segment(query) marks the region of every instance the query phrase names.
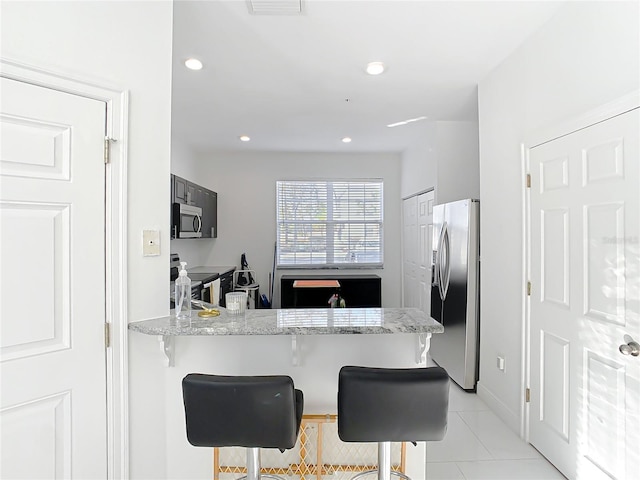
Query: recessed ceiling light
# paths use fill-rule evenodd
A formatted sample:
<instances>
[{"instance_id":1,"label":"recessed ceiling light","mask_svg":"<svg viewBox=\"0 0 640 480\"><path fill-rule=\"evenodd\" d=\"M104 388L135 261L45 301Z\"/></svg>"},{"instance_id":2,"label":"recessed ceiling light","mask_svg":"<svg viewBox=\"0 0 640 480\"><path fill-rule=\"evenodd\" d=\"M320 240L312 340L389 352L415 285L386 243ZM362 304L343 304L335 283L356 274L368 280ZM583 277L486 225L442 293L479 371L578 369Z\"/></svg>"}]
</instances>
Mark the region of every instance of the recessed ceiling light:
<instances>
[{"instance_id":1,"label":"recessed ceiling light","mask_svg":"<svg viewBox=\"0 0 640 480\"><path fill-rule=\"evenodd\" d=\"M366 68L366 72L371 75L378 75L384 72L385 71L385 67L384 63L380 62L370 62L372 63L368 63Z\"/></svg>"},{"instance_id":2,"label":"recessed ceiling light","mask_svg":"<svg viewBox=\"0 0 640 480\"><path fill-rule=\"evenodd\" d=\"M343 137L342 140L343 143L349 143L353 140L349 137Z\"/></svg>"},{"instance_id":3,"label":"recessed ceiling light","mask_svg":"<svg viewBox=\"0 0 640 480\"><path fill-rule=\"evenodd\" d=\"M422 117L418 117L398 122L386 125L388 126L386 127L394 127L408 124L410 123L419 121L427 119L427 117L425 116L420 116Z\"/></svg>"},{"instance_id":4,"label":"recessed ceiling light","mask_svg":"<svg viewBox=\"0 0 640 480\"><path fill-rule=\"evenodd\" d=\"M242 135L238 138L243 142L247 142L250 141L250 137L246 135Z\"/></svg>"},{"instance_id":5,"label":"recessed ceiling light","mask_svg":"<svg viewBox=\"0 0 640 480\"><path fill-rule=\"evenodd\" d=\"M190 69L193 70L200 70L204 67L201 61L195 58L190 58L185 61L185 66Z\"/></svg>"}]
</instances>

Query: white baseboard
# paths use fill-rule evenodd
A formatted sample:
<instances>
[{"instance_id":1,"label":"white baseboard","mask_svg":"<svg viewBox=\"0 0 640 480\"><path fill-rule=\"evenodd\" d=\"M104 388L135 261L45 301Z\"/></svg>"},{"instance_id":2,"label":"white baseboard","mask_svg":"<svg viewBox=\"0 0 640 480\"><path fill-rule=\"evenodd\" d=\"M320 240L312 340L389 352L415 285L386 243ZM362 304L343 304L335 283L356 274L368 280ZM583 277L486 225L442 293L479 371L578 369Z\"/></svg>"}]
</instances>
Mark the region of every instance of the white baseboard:
<instances>
[{"instance_id":1,"label":"white baseboard","mask_svg":"<svg viewBox=\"0 0 640 480\"><path fill-rule=\"evenodd\" d=\"M520 436L520 426L521 424L519 416L513 412L492 392L479 382L477 384L477 395L485 402L492 412L496 414L503 422L519 436Z\"/></svg>"}]
</instances>

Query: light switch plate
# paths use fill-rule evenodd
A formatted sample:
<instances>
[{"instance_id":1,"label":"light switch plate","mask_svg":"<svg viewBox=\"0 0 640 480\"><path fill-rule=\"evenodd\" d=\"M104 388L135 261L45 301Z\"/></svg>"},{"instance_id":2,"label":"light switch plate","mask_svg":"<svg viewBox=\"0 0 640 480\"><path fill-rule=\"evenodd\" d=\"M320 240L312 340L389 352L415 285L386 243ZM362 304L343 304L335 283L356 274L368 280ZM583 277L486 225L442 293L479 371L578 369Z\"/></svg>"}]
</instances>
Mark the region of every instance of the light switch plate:
<instances>
[{"instance_id":1,"label":"light switch plate","mask_svg":"<svg viewBox=\"0 0 640 480\"><path fill-rule=\"evenodd\" d=\"M143 230L143 256L160 256L160 232L157 230Z\"/></svg>"}]
</instances>

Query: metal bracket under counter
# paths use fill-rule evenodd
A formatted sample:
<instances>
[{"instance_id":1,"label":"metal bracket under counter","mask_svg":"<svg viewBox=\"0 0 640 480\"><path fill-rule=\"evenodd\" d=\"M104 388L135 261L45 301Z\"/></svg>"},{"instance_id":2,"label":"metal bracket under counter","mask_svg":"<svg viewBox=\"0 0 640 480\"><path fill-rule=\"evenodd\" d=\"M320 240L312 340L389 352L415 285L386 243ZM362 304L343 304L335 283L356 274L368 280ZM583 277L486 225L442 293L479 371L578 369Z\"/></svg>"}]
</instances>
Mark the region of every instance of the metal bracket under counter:
<instances>
[{"instance_id":1,"label":"metal bracket under counter","mask_svg":"<svg viewBox=\"0 0 640 480\"><path fill-rule=\"evenodd\" d=\"M160 347L166 358L166 367L175 367L175 336L167 335L161 335L157 337L160 343Z\"/></svg>"},{"instance_id":2,"label":"metal bracket under counter","mask_svg":"<svg viewBox=\"0 0 640 480\"><path fill-rule=\"evenodd\" d=\"M292 347L292 356L291 358L292 366L299 366L299 356L298 352L299 344L299 340L297 339L297 335L291 335Z\"/></svg>"},{"instance_id":3,"label":"metal bracket under counter","mask_svg":"<svg viewBox=\"0 0 640 480\"><path fill-rule=\"evenodd\" d=\"M416 354L415 361L418 365L426 363L426 356L428 351L430 347L430 343L431 333L421 333L417 335Z\"/></svg>"}]
</instances>

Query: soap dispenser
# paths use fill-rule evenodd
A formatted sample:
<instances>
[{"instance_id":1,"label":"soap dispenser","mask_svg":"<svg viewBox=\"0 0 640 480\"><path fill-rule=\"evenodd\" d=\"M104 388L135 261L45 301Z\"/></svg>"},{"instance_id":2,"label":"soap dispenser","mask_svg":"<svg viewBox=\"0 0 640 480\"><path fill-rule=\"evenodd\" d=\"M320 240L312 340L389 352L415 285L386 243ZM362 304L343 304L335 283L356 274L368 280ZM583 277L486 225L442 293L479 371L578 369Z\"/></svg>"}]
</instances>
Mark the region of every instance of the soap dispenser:
<instances>
[{"instance_id":1,"label":"soap dispenser","mask_svg":"<svg viewBox=\"0 0 640 480\"><path fill-rule=\"evenodd\" d=\"M178 277L175 282L175 314L177 319L189 319L191 316L191 280L187 275L186 262L180 262L181 268Z\"/></svg>"}]
</instances>

